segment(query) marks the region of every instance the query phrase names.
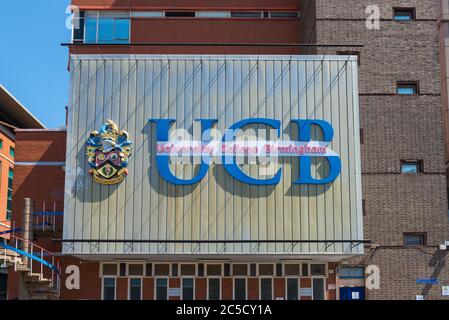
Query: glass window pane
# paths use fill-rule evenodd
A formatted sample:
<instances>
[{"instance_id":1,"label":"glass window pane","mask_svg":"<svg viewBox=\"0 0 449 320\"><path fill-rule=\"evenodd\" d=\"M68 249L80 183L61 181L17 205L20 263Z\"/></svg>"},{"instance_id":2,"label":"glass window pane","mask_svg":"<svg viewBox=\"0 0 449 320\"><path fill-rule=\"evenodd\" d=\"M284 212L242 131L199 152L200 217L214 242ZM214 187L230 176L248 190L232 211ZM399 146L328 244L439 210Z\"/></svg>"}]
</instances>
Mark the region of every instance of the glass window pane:
<instances>
[{"instance_id":1,"label":"glass window pane","mask_svg":"<svg viewBox=\"0 0 449 320\"><path fill-rule=\"evenodd\" d=\"M314 279L313 280L313 300L325 300L324 289L324 279L322 278L316 278Z\"/></svg>"},{"instance_id":2,"label":"glass window pane","mask_svg":"<svg viewBox=\"0 0 449 320\"><path fill-rule=\"evenodd\" d=\"M103 291L103 299L106 300L115 300L115 278L104 278L103 280L104 284Z\"/></svg>"},{"instance_id":3,"label":"glass window pane","mask_svg":"<svg viewBox=\"0 0 449 320\"><path fill-rule=\"evenodd\" d=\"M207 275L210 276L221 276L222 274L222 265L207 265Z\"/></svg>"},{"instance_id":4,"label":"glass window pane","mask_svg":"<svg viewBox=\"0 0 449 320\"><path fill-rule=\"evenodd\" d=\"M273 266L272 264L260 264L259 267L259 275L264 276L269 276L274 275Z\"/></svg>"},{"instance_id":5,"label":"glass window pane","mask_svg":"<svg viewBox=\"0 0 449 320\"><path fill-rule=\"evenodd\" d=\"M98 42L100 43L111 42L114 38L114 19L108 18L100 18L99 20L98 35Z\"/></svg>"},{"instance_id":6,"label":"glass window pane","mask_svg":"<svg viewBox=\"0 0 449 320\"><path fill-rule=\"evenodd\" d=\"M415 246L424 245L424 235L420 234L406 234L405 236L404 234L404 239L405 245L410 246Z\"/></svg>"},{"instance_id":7,"label":"glass window pane","mask_svg":"<svg viewBox=\"0 0 449 320\"><path fill-rule=\"evenodd\" d=\"M196 274L196 265L192 264L188 264L186 265L181 265L181 275L186 276L184 275L195 276Z\"/></svg>"},{"instance_id":8,"label":"glass window pane","mask_svg":"<svg viewBox=\"0 0 449 320\"><path fill-rule=\"evenodd\" d=\"M97 41L97 19L95 18L87 18L85 22L85 43L96 43Z\"/></svg>"},{"instance_id":9,"label":"glass window pane","mask_svg":"<svg viewBox=\"0 0 449 320\"><path fill-rule=\"evenodd\" d=\"M102 273L104 275L111 275L116 276L117 274L117 264L103 264L103 268Z\"/></svg>"},{"instance_id":10,"label":"glass window pane","mask_svg":"<svg viewBox=\"0 0 449 320\"><path fill-rule=\"evenodd\" d=\"M364 274L365 272L363 267L341 267L338 272L339 274L339 278L349 278L347 279L353 278L357 279L358 278L364 278L365 276Z\"/></svg>"},{"instance_id":11,"label":"glass window pane","mask_svg":"<svg viewBox=\"0 0 449 320\"><path fill-rule=\"evenodd\" d=\"M192 278L184 278L182 281L183 288L182 289L182 296L183 300L194 300L194 279Z\"/></svg>"},{"instance_id":12,"label":"glass window pane","mask_svg":"<svg viewBox=\"0 0 449 320\"><path fill-rule=\"evenodd\" d=\"M220 300L220 279L209 279L208 282L209 286L208 291L208 300Z\"/></svg>"},{"instance_id":13,"label":"glass window pane","mask_svg":"<svg viewBox=\"0 0 449 320\"><path fill-rule=\"evenodd\" d=\"M15 153L15 149L12 147L10 147L10 152L9 152L11 157L13 157L14 159Z\"/></svg>"},{"instance_id":14,"label":"glass window pane","mask_svg":"<svg viewBox=\"0 0 449 320\"><path fill-rule=\"evenodd\" d=\"M246 264L234 264L232 267L233 271L233 275L236 276L247 276L248 274L248 265Z\"/></svg>"},{"instance_id":15,"label":"glass window pane","mask_svg":"<svg viewBox=\"0 0 449 320\"><path fill-rule=\"evenodd\" d=\"M128 274L131 275L136 275L140 276L143 275L143 264L129 264L128 267Z\"/></svg>"},{"instance_id":16,"label":"glass window pane","mask_svg":"<svg viewBox=\"0 0 449 320\"><path fill-rule=\"evenodd\" d=\"M130 300L141 300L141 279L139 278L134 278L130 279Z\"/></svg>"},{"instance_id":17,"label":"glass window pane","mask_svg":"<svg viewBox=\"0 0 449 320\"><path fill-rule=\"evenodd\" d=\"M299 292L298 283L298 279L287 279L287 300L298 300L299 298Z\"/></svg>"},{"instance_id":18,"label":"glass window pane","mask_svg":"<svg viewBox=\"0 0 449 320\"><path fill-rule=\"evenodd\" d=\"M261 279L261 289L260 287L261 293L261 300L271 300L273 299L272 294L272 279Z\"/></svg>"},{"instance_id":19,"label":"glass window pane","mask_svg":"<svg viewBox=\"0 0 449 320\"><path fill-rule=\"evenodd\" d=\"M404 86L399 86L397 89L397 94L402 95L413 95L417 93L417 89L415 85L411 85L407 86L403 85Z\"/></svg>"},{"instance_id":20,"label":"glass window pane","mask_svg":"<svg viewBox=\"0 0 449 320\"><path fill-rule=\"evenodd\" d=\"M401 172L404 173L410 174L414 173L418 173L418 164L402 164L401 168Z\"/></svg>"},{"instance_id":21,"label":"glass window pane","mask_svg":"<svg viewBox=\"0 0 449 320\"><path fill-rule=\"evenodd\" d=\"M116 19L115 21L114 40L121 40L125 42L128 42L129 38L130 26L130 20L128 19Z\"/></svg>"},{"instance_id":22,"label":"glass window pane","mask_svg":"<svg viewBox=\"0 0 449 320\"><path fill-rule=\"evenodd\" d=\"M155 275L158 276L163 275L168 276L170 268L168 264L156 264L155 267Z\"/></svg>"},{"instance_id":23,"label":"glass window pane","mask_svg":"<svg viewBox=\"0 0 449 320\"><path fill-rule=\"evenodd\" d=\"M324 276L326 273L326 268L325 264L312 264L310 265L311 271L311 275L314 276Z\"/></svg>"},{"instance_id":24,"label":"glass window pane","mask_svg":"<svg viewBox=\"0 0 449 320\"><path fill-rule=\"evenodd\" d=\"M168 290L167 285L168 287L168 281L169 280L160 278L161 279L157 279L156 284L156 300L168 300Z\"/></svg>"},{"instance_id":25,"label":"glass window pane","mask_svg":"<svg viewBox=\"0 0 449 320\"><path fill-rule=\"evenodd\" d=\"M261 18L262 16L262 12L231 12L231 17L236 18Z\"/></svg>"},{"instance_id":26,"label":"glass window pane","mask_svg":"<svg viewBox=\"0 0 449 320\"><path fill-rule=\"evenodd\" d=\"M300 274L300 268L299 264L286 264L284 267L284 271L286 276L299 276Z\"/></svg>"},{"instance_id":27,"label":"glass window pane","mask_svg":"<svg viewBox=\"0 0 449 320\"><path fill-rule=\"evenodd\" d=\"M246 300L246 279L235 279L234 288L234 299L237 300Z\"/></svg>"}]
</instances>

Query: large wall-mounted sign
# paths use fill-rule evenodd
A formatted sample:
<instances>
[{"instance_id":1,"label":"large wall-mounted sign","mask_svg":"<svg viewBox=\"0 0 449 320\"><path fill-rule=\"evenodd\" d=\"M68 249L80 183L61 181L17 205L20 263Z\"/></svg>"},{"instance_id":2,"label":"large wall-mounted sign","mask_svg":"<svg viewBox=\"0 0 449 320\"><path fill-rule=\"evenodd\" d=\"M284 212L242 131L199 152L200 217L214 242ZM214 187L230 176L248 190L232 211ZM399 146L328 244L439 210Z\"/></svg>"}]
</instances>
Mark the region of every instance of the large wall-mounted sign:
<instances>
[{"instance_id":1,"label":"large wall-mounted sign","mask_svg":"<svg viewBox=\"0 0 449 320\"><path fill-rule=\"evenodd\" d=\"M101 184L108 185L117 184L123 181L128 174L127 168L132 148L132 143L127 132L119 129L117 125L109 119L99 130L91 132L87 143L86 152L89 164L91 168L89 172L93 177L94 181Z\"/></svg>"},{"instance_id":2,"label":"large wall-mounted sign","mask_svg":"<svg viewBox=\"0 0 449 320\"><path fill-rule=\"evenodd\" d=\"M249 176L242 169L236 161L236 156L241 148L244 156L263 157L267 158L284 156L300 156L298 176L293 178L292 184L301 185L305 184L318 185L324 185L332 182L339 176L341 169L341 161L339 156L328 150L328 145L333 139L334 131L330 123L322 120L307 120L291 119L291 123L296 125L299 133L299 142L311 143L312 125L322 131L323 140L317 143L317 147L312 146L307 153L308 145L304 145L304 153L301 152L301 146L291 141L287 142L287 148L285 143L263 141L242 141L241 147L235 142L239 130L249 125L264 125L276 130L278 139L280 136L281 124L279 120L255 118L242 120L234 124L226 131L220 144L215 146L210 139L210 134L207 133L218 120L203 119L197 120L201 125L202 137L206 137L206 141L197 143L193 141L181 144L177 141L169 141L170 133L170 125L177 121L173 119L151 119L150 122L156 123L156 134L158 154L156 158L159 173L164 180L176 185L190 185L198 183L206 176L209 169L209 163L204 160L204 156L222 157L220 162L227 173L235 179L243 183L262 186L279 184L282 176L281 168L274 173L274 177L261 179ZM177 156L194 156L201 157L199 168L195 176L189 179L180 179L171 172L170 165L172 158ZM319 179L312 177L312 162L314 157L321 157L327 159L329 167L325 178Z\"/></svg>"},{"instance_id":3,"label":"large wall-mounted sign","mask_svg":"<svg viewBox=\"0 0 449 320\"><path fill-rule=\"evenodd\" d=\"M318 240L363 240L363 225L357 59L352 56L230 55L71 55L71 94L68 112L65 199L64 239L87 240L103 239L117 240L93 246L85 240L63 246L64 254L97 254L201 255L248 254L292 255L299 254L363 254L363 244L351 246L343 241L338 243L312 242ZM119 241L137 240L128 244ZM297 243L291 240L306 240Z\"/></svg>"}]
</instances>

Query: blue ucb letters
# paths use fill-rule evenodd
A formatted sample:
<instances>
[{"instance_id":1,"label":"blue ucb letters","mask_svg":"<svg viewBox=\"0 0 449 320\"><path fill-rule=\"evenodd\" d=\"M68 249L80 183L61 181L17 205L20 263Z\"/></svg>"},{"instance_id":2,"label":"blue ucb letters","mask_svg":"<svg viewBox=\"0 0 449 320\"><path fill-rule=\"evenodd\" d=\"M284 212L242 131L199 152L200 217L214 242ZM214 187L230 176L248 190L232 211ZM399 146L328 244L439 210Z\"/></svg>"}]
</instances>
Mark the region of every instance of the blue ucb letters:
<instances>
[{"instance_id":1,"label":"blue ucb letters","mask_svg":"<svg viewBox=\"0 0 449 320\"><path fill-rule=\"evenodd\" d=\"M235 157L231 156L223 155L223 165L225 169L231 176L240 181L244 183L256 185L275 185L279 183L282 175L282 171L280 168L274 178L268 179L256 179L249 176L245 174L235 162ZM256 118L252 119L248 119L240 121L234 124L226 133L223 139L223 142L231 142L235 140L235 134L238 130L247 125L254 124L264 124L278 130L277 131L278 139L280 136L280 121L269 119Z\"/></svg>"},{"instance_id":2,"label":"blue ucb letters","mask_svg":"<svg viewBox=\"0 0 449 320\"><path fill-rule=\"evenodd\" d=\"M341 171L341 159L337 156L327 156L329 163L329 175L322 179L316 179L312 177L311 170L312 165L311 161L312 157L304 155L300 157L300 169L298 179L293 182L295 184L304 184L321 185L333 182L339 175ZM204 178L209 169L209 165L202 161L197 175L193 178L188 180L180 179L173 175L169 167L169 155L161 155L157 154L156 160L159 173L161 177L170 183L177 185L189 185L198 183ZM280 169L274 177L269 179L255 179L245 174L235 162L235 155L229 155L223 154L223 167L234 178L244 183L255 185L275 185L279 183L282 175L282 169ZM311 142L311 126L315 125L321 128L323 132L323 142L331 142L334 135L333 127L327 122L322 120L303 120L295 119L291 121L297 124L299 129L299 142ZM254 118L239 121L232 126L226 132L222 142L234 142L236 131L247 125L254 124L263 124L271 127L277 129L278 139L280 136L280 129L281 125L280 121L271 119ZM149 121L156 124L157 142L168 142L170 126L177 120L171 119L150 119ZM200 119L195 121L201 121L203 142L207 143L211 141L210 131L217 120Z\"/></svg>"},{"instance_id":3,"label":"blue ucb letters","mask_svg":"<svg viewBox=\"0 0 449 320\"><path fill-rule=\"evenodd\" d=\"M331 183L338 177L341 171L341 159L337 156L328 156L327 158L329 162L329 174L326 178L319 180L313 178L311 174L311 156L300 156L300 165L299 178L292 184L308 184L319 185ZM290 121L297 123L299 131L299 141L303 142L307 142L311 141L311 126L315 125L321 128L323 132L323 137L322 141L327 142L331 142L334 135L334 131L332 127L328 122L321 120L303 120L295 119Z\"/></svg>"},{"instance_id":4,"label":"blue ucb letters","mask_svg":"<svg viewBox=\"0 0 449 320\"><path fill-rule=\"evenodd\" d=\"M207 173L209 169L209 165L201 161L200 169L197 175L193 178L189 180L180 179L172 174L169 165L169 155L157 155L156 158L158 170L162 178L171 183L177 185L188 185L195 184L201 181ZM165 141L163 142L169 141L169 133L170 127L172 123L177 121L173 119L151 119L148 121L156 123L156 129L157 141L160 142ZM200 119L200 120L202 127L202 134L203 138L207 140L206 142L210 142L210 130L215 122L218 120L210 120Z\"/></svg>"}]
</instances>

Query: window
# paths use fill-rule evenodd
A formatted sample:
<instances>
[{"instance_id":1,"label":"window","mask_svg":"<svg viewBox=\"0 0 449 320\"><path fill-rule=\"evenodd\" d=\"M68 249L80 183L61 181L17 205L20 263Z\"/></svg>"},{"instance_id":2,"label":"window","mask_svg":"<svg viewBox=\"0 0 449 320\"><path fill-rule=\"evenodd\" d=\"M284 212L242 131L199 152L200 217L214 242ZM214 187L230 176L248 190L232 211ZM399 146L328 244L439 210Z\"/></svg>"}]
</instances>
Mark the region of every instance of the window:
<instances>
[{"instance_id":1,"label":"window","mask_svg":"<svg viewBox=\"0 0 449 320\"><path fill-rule=\"evenodd\" d=\"M273 300L273 296L272 279L270 278L261 278L260 281L260 299L263 300Z\"/></svg>"},{"instance_id":2,"label":"window","mask_svg":"<svg viewBox=\"0 0 449 320\"><path fill-rule=\"evenodd\" d=\"M231 14L230 12L222 11L224 12L216 11L201 11L196 13L196 17L203 18L228 18L232 15Z\"/></svg>"},{"instance_id":3,"label":"window","mask_svg":"<svg viewBox=\"0 0 449 320\"><path fill-rule=\"evenodd\" d=\"M325 300L324 279L325 278L313 278L312 284L313 286L312 291L313 289L313 300Z\"/></svg>"},{"instance_id":4,"label":"window","mask_svg":"<svg viewBox=\"0 0 449 320\"><path fill-rule=\"evenodd\" d=\"M157 278L156 281L156 300L168 300L168 279L166 278Z\"/></svg>"},{"instance_id":5,"label":"window","mask_svg":"<svg viewBox=\"0 0 449 320\"><path fill-rule=\"evenodd\" d=\"M9 153L12 158L16 157L15 156L15 149L12 147L10 147Z\"/></svg>"},{"instance_id":6,"label":"window","mask_svg":"<svg viewBox=\"0 0 449 320\"><path fill-rule=\"evenodd\" d=\"M169 276L170 274L170 266L167 264L156 264L155 267L155 272L154 272L156 276Z\"/></svg>"},{"instance_id":7,"label":"window","mask_svg":"<svg viewBox=\"0 0 449 320\"><path fill-rule=\"evenodd\" d=\"M142 282L141 278L130 278L129 289L129 299L132 300L142 300Z\"/></svg>"},{"instance_id":8,"label":"window","mask_svg":"<svg viewBox=\"0 0 449 320\"><path fill-rule=\"evenodd\" d=\"M303 263L301 268L302 270L302 276L304 277L308 277L309 273L309 265L307 263Z\"/></svg>"},{"instance_id":9,"label":"window","mask_svg":"<svg viewBox=\"0 0 449 320\"><path fill-rule=\"evenodd\" d=\"M102 267L102 275L105 276L117 276L117 264L103 264Z\"/></svg>"},{"instance_id":10,"label":"window","mask_svg":"<svg viewBox=\"0 0 449 320\"><path fill-rule=\"evenodd\" d=\"M231 12L231 17L234 18L262 18L262 12Z\"/></svg>"},{"instance_id":11,"label":"window","mask_svg":"<svg viewBox=\"0 0 449 320\"><path fill-rule=\"evenodd\" d=\"M406 174L415 174L422 173L423 171L423 166L422 161L402 161L401 164L401 173Z\"/></svg>"},{"instance_id":12,"label":"window","mask_svg":"<svg viewBox=\"0 0 449 320\"><path fill-rule=\"evenodd\" d=\"M408 21L415 20L416 16L416 13L415 8L394 8L394 20L399 21Z\"/></svg>"},{"instance_id":13,"label":"window","mask_svg":"<svg viewBox=\"0 0 449 320\"><path fill-rule=\"evenodd\" d=\"M311 275L314 276L325 276L326 274L326 265L324 264L311 264L310 267L311 271Z\"/></svg>"},{"instance_id":14,"label":"window","mask_svg":"<svg viewBox=\"0 0 449 320\"><path fill-rule=\"evenodd\" d=\"M129 264L128 267L128 275L131 276L143 276L143 272L144 272L143 268L143 264Z\"/></svg>"},{"instance_id":15,"label":"window","mask_svg":"<svg viewBox=\"0 0 449 320\"><path fill-rule=\"evenodd\" d=\"M196 13L194 12L179 12L173 11L175 12L165 12L165 17L174 18L191 17L195 17L196 15Z\"/></svg>"},{"instance_id":16,"label":"window","mask_svg":"<svg viewBox=\"0 0 449 320\"><path fill-rule=\"evenodd\" d=\"M120 263L119 268L119 273L120 277L124 277L126 276L127 268L127 264L125 263Z\"/></svg>"},{"instance_id":17,"label":"window","mask_svg":"<svg viewBox=\"0 0 449 320\"><path fill-rule=\"evenodd\" d=\"M3 147L3 141L4 140L0 139L0 149L4 148Z\"/></svg>"},{"instance_id":18,"label":"window","mask_svg":"<svg viewBox=\"0 0 449 320\"><path fill-rule=\"evenodd\" d=\"M299 18L299 13L297 12L270 12L270 18Z\"/></svg>"},{"instance_id":19,"label":"window","mask_svg":"<svg viewBox=\"0 0 449 320\"><path fill-rule=\"evenodd\" d=\"M222 265L218 264L217 265L213 264L208 264L207 267L207 275L210 276L222 276Z\"/></svg>"},{"instance_id":20,"label":"window","mask_svg":"<svg viewBox=\"0 0 449 320\"><path fill-rule=\"evenodd\" d=\"M364 279L365 277L365 269L362 267L340 267L338 270L338 274L340 279Z\"/></svg>"},{"instance_id":21,"label":"window","mask_svg":"<svg viewBox=\"0 0 449 320\"><path fill-rule=\"evenodd\" d=\"M12 208L13 190L13 186L14 172L12 168L9 168L8 179L7 201L6 218L9 222L12 218Z\"/></svg>"},{"instance_id":22,"label":"window","mask_svg":"<svg viewBox=\"0 0 449 320\"><path fill-rule=\"evenodd\" d=\"M260 264L259 267L259 275L262 276L273 276L274 274L273 269L273 265L271 264Z\"/></svg>"},{"instance_id":23,"label":"window","mask_svg":"<svg viewBox=\"0 0 449 320\"><path fill-rule=\"evenodd\" d=\"M299 300L299 290L298 279L296 278L288 278L287 281L287 300Z\"/></svg>"},{"instance_id":24,"label":"window","mask_svg":"<svg viewBox=\"0 0 449 320\"><path fill-rule=\"evenodd\" d=\"M407 246L422 246L426 245L426 234L424 233L404 233L404 245Z\"/></svg>"},{"instance_id":25,"label":"window","mask_svg":"<svg viewBox=\"0 0 449 320\"><path fill-rule=\"evenodd\" d=\"M195 276L196 274L196 265L192 264L182 264L181 267L181 276Z\"/></svg>"},{"instance_id":26,"label":"window","mask_svg":"<svg viewBox=\"0 0 449 320\"><path fill-rule=\"evenodd\" d=\"M135 18L160 18L164 17L164 12L155 12L157 11L151 12L145 12L139 11L137 12L132 12L132 17Z\"/></svg>"},{"instance_id":27,"label":"window","mask_svg":"<svg viewBox=\"0 0 449 320\"><path fill-rule=\"evenodd\" d=\"M218 278L209 278L208 281L208 300L220 300L220 279Z\"/></svg>"},{"instance_id":28,"label":"window","mask_svg":"<svg viewBox=\"0 0 449 320\"><path fill-rule=\"evenodd\" d=\"M246 279L242 278L235 278L234 281L234 300L245 300L247 299L246 292Z\"/></svg>"},{"instance_id":29,"label":"window","mask_svg":"<svg viewBox=\"0 0 449 320\"><path fill-rule=\"evenodd\" d=\"M123 44L129 43L130 39L130 13L98 12L87 12L85 20L85 32L84 39L85 43L110 43Z\"/></svg>"},{"instance_id":30,"label":"window","mask_svg":"<svg viewBox=\"0 0 449 320\"><path fill-rule=\"evenodd\" d=\"M417 82L398 82L397 85L397 94L400 95L414 95L418 94L419 90L419 87Z\"/></svg>"},{"instance_id":31,"label":"window","mask_svg":"<svg viewBox=\"0 0 449 320\"><path fill-rule=\"evenodd\" d=\"M152 275L152 265L151 263L147 263L146 266L146 270L145 274L147 277L151 277Z\"/></svg>"},{"instance_id":32,"label":"window","mask_svg":"<svg viewBox=\"0 0 449 320\"><path fill-rule=\"evenodd\" d=\"M298 264L285 264L284 267L284 274L287 276L300 276L300 265Z\"/></svg>"},{"instance_id":33,"label":"window","mask_svg":"<svg viewBox=\"0 0 449 320\"><path fill-rule=\"evenodd\" d=\"M116 292L115 287L116 289L115 278L103 278L103 300L115 300L116 297L115 296Z\"/></svg>"},{"instance_id":34,"label":"window","mask_svg":"<svg viewBox=\"0 0 449 320\"><path fill-rule=\"evenodd\" d=\"M182 281L182 300L194 300L194 279L192 278L183 278Z\"/></svg>"},{"instance_id":35,"label":"window","mask_svg":"<svg viewBox=\"0 0 449 320\"><path fill-rule=\"evenodd\" d=\"M232 267L232 272L233 276L247 276L248 274L248 265L246 264L234 264Z\"/></svg>"}]
</instances>

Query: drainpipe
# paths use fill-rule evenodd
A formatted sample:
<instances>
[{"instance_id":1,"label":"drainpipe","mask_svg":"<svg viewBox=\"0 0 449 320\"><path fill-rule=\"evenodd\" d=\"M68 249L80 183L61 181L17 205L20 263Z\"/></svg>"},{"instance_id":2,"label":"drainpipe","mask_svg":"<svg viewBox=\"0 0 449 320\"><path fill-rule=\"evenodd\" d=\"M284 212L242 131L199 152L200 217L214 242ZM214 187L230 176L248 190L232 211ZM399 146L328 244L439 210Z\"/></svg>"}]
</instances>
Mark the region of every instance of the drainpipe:
<instances>
[{"instance_id":1,"label":"drainpipe","mask_svg":"<svg viewBox=\"0 0 449 320\"><path fill-rule=\"evenodd\" d=\"M32 254L29 242L33 241L33 213L34 209L33 207L34 205L32 199L29 198L25 198L24 200L25 206L24 204L23 219L23 238L24 240L22 250L28 253ZM28 265L29 260L27 257L23 257L23 264Z\"/></svg>"}]
</instances>

